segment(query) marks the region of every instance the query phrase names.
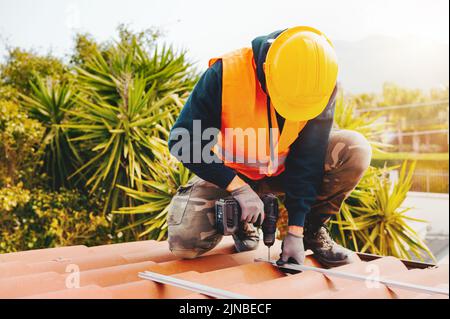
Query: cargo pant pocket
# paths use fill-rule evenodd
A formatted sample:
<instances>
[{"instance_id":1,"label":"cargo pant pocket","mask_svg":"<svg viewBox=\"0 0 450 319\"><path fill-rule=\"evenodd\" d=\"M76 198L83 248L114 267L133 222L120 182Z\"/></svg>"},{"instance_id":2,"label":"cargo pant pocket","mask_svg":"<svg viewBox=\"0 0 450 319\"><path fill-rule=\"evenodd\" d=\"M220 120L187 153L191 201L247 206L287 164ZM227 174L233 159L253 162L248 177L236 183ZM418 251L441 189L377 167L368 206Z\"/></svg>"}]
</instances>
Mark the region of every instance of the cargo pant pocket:
<instances>
[{"instance_id":1,"label":"cargo pant pocket","mask_svg":"<svg viewBox=\"0 0 450 319\"><path fill-rule=\"evenodd\" d=\"M188 205L193 186L193 183L188 183L187 185L179 187L177 194L173 197L169 207L167 221L169 226L173 226L181 224L183 217L185 214L187 205Z\"/></svg>"},{"instance_id":2,"label":"cargo pant pocket","mask_svg":"<svg viewBox=\"0 0 450 319\"><path fill-rule=\"evenodd\" d=\"M212 184L197 178L189 184L184 189L180 189L176 196L175 196L169 209L168 224L168 239L170 250L179 257L188 258L193 258L210 250L216 246L222 237L217 231L215 225L215 201L228 195L229 193Z\"/></svg>"}]
</instances>

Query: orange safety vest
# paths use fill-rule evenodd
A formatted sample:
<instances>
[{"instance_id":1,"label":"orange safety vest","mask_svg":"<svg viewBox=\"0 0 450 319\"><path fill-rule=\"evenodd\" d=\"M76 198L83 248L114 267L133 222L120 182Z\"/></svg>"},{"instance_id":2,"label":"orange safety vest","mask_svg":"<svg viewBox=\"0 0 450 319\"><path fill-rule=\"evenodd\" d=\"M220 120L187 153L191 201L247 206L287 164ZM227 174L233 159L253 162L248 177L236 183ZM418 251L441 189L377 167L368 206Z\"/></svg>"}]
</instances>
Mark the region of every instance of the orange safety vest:
<instances>
[{"instance_id":1,"label":"orange safety vest","mask_svg":"<svg viewBox=\"0 0 450 319\"><path fill-rule=\"evenodd\" d=\"M218 136L217 144L213 148L214 153L229 167L253 180L258 180L268 176L277 176L285 170L285 160L289 152L290 145L297 139L299 133L305 126L307 122L295 122L286 120L280 137L275 110L271 104L270 109L272 134L269 133L269 126L267 96L263 90L256 76L256 69L252 48L245 48L231 52L219 58L209 60L209 66L213 65L217 60L221 59L223 67L222 84L222 103L221 130ZM234 129L233 135L230 129Z\"/></svg>"}]
</instances>

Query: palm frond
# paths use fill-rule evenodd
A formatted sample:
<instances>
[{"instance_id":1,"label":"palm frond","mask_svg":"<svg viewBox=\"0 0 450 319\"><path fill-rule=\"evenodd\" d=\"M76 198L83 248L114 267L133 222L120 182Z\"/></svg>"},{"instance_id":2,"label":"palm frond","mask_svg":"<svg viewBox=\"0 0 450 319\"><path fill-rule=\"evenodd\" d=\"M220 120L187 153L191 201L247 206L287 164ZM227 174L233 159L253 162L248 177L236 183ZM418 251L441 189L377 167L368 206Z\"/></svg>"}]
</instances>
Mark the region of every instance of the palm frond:
<instances>
[{"instance_id":1,"label":"palm frond","mask_svg":"<svg viewBox=\"0 0 450 319\"><path fill-rule=\"evenodd\" d=\"M64 126L68 113L74 107L74 95L70 88L70 83L59 83L50 79L45 80L37 76L35 82L31 83L32 92L30 96L21 95L22 100L22 104L29 112L30 116L41 122L46 128L45 134L43 138L44 158L44 165L47 175L51 178L53 188L58 188L62 186L72 186L68 177L81 162L81 158L71 141L68 130Z\"/></svg>"},{"instance_id":2,"label":"palm frond","mask_svg":"<svg viewBox=\"0 0 450 319\"><path fill-rule=\"evenodd\" d=\"M332 221L333 232L342 244L353 249L370 253L395 256L401 258L411 259L413 254L416 258L423 260L424 253L434 259L432 254L420 237L409 225L408 221L423 222L425 221L404 215L410 209L402 206L411 187L412 179L416 163L409 164L406 162L400 167L399 180L394 184L386 177L386 173L394 168L370 168L361 181L357 188L343 205L340 216ZM346 240L351 236L356 240L352 243Z\"/></svg>"}]
</instances>

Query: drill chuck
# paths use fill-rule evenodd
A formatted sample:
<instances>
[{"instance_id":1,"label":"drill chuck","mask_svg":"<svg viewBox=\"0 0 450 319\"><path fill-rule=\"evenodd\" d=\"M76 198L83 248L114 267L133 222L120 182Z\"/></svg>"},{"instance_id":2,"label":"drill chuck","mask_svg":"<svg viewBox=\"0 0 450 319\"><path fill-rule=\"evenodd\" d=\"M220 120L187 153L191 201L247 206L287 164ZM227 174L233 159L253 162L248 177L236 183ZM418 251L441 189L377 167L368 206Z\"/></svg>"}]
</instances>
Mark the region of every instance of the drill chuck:
<instances>
[{"instance_id":1,"label":"drill chuck","mask_svg":"<svg viewBox=\"0 0 450 319\"><path fill-rule=\"evenodd\" d=\"M275 233L268 234L263 232L263 241L265 245L265 246L269 247L273 246L273 245L275 241Z\"/></svg>"}]
</instances>

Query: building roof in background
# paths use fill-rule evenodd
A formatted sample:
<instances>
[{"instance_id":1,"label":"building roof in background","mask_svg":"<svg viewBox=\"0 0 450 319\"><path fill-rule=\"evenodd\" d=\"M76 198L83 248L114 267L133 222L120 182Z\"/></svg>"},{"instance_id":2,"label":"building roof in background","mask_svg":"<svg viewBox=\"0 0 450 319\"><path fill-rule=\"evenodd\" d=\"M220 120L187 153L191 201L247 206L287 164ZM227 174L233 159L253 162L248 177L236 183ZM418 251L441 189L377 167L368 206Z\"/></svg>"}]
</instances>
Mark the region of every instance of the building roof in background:
<instances>
[{"instance_id":1,"label":"building roof in background","mask_svg":"<svg viewBox=\"0 0 450 319\"><path fill-rule=\"evenodd\" d=\"M443 298L443 295L431 295L398 289L389 289L383 285L376 286L347 279L327 277L317 272L308 271L293 275L287 275L268 263L255 262L254 258L266 258L267 248L261 244L258 250L250 252L234 253L232 239L227 237L213 251L202 257L192 260L179 260L169 251L167 242L143 241L93 247L77 246L28 251L0 255L0 298L208 298L190 291L138 278L138 272L151 271L257 298ZM384 278L410 283L448 289L449 277L449 265L442 265L437 268L409 270L400 260L392 257L385 257L369 262L362 261L335 269L344 272L365 275L377 272ZM72 288L76 280L73 271L80 270L80 288ZM279 241L273 249L271 259L276 259L281 251ZM321 267L310 254L304 264Z\"/></svg>"}]
</instances>

